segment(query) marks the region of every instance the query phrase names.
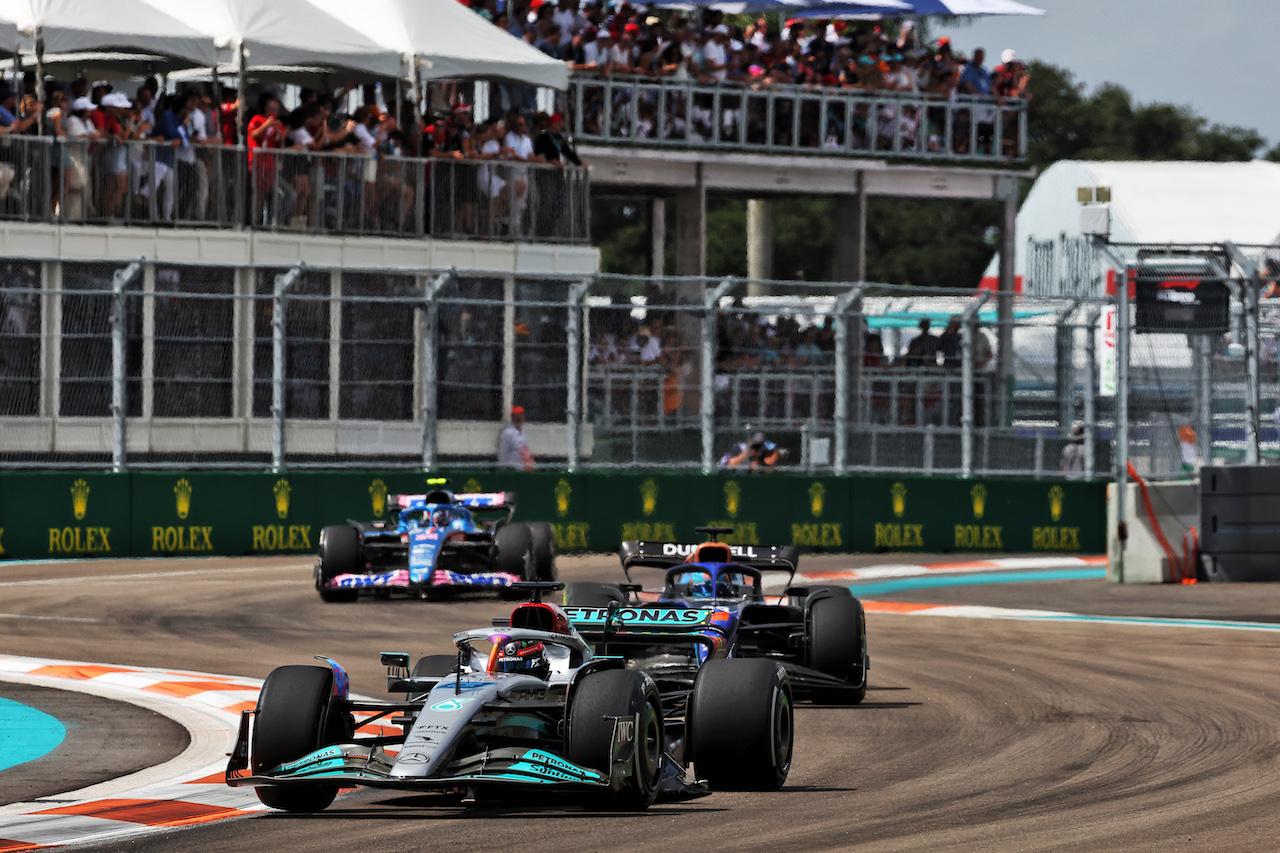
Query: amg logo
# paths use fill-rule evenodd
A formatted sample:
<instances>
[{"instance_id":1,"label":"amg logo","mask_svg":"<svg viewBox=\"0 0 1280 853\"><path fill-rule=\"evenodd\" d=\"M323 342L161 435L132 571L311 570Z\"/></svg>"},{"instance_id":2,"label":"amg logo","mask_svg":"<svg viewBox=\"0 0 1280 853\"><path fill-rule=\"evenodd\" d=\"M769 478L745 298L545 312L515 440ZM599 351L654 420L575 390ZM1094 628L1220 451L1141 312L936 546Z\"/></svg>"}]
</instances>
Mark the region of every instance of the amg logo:
<instances>
[{"instance_id":1,"label":"amg logo","mask_svg":"<svg viewBox=\"0 0 1280 853\"><path fill-rule=\"evenodd\" d=\"M672 556L687 557L693 555L699 546L695 544L685 543L663 543L662 548L662 556ZM754 559L758 556L753 547L740 545L729 545L730 551L734 558Z\"/></svg>"},{"instance_id":2,"label":"amg logo","mask_svg":"<svg viewBox=\"0 0 1280 853\"><path fill-rule=\"evenodd\" d=\"M544 701L546 697L546 688L517 688L510 691L505 695L509 702L537 702Z\"/></svg>"}]
</instances>

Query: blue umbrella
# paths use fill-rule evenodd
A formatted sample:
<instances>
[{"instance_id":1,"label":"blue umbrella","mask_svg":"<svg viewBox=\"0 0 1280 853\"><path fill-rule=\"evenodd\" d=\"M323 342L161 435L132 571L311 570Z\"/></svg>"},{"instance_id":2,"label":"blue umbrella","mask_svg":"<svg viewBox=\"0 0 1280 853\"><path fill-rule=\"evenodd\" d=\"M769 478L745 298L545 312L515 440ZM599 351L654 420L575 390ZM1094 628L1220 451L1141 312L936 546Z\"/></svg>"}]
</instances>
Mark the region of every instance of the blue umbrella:
<instances>
[{"instance_id":1,"label":"blue umbrella","mask_svg":"<svg viewBox=\"0 0 1280 853\"><path fill-rule=\"evenodd\" d=\"M906 12L889 7L873 9L861 4L850 4L841 0L810 0L803 11L794 12L794 17L811 18L863 18L947 16L954 17L1001 15L1044 15L1045 11L1011 0L905 0L913 8Z\"/></svg>"}]
</instances>

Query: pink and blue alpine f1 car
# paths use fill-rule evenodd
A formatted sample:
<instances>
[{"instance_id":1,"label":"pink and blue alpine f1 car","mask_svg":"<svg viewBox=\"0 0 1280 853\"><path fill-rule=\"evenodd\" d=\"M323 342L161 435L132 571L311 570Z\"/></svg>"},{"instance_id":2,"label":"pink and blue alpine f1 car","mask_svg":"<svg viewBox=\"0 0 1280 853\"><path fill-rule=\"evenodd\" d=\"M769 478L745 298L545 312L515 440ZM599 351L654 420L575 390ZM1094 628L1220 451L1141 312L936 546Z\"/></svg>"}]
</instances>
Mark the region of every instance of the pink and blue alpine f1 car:
<instances>
[{"instance_id":1,"label":"pink and blue alpine f1 car","mask_svg":"<svg viewBox=\"0 0 1280 853\"><path fill-rule=\"evenodd\" d=\"M442 480L429 480L437 488L424 494L388 495L389 520L328 526L322 529L314 572L315 587L325 602L353 602L363 593L386 597L396 593L429 599L450 591L470 589L503 589L519 581L554 581L557 576L551 526L545 523L513 524L515 493L454 493L442 487Z\"/></svg>"}]
</instances>

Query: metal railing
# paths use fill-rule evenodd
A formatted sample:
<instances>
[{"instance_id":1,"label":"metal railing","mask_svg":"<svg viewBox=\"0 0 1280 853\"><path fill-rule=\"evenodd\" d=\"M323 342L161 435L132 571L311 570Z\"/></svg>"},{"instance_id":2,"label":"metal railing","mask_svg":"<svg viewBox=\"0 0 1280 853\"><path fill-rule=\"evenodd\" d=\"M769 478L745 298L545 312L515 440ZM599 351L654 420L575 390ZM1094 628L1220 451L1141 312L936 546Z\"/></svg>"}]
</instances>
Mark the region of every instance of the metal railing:
<instances>
[{"instance_id":1,"label":"metal railing","mask_svg":"<svg viewBox=\"0 0 1280 853\"><path fill-rule=\"evenodd\" d=\"M586 168L520 163L413 158L219 146L176 146L156 141L116 141L0 135L0 218L36 222L118 225L169 225L297 231L301 233L580 243L589 242L589 180Z\"/></svg>"},{"instance_id":2,"label":"metal railing","mask_svg":"<svg viewBox=\"0 0 1280 853\"><path fill-rule=\"evenodd\" d=\"M785 86L751 86L738 83L706 84L683 80L574 74L567 95L571 132L578 143L840 156L881 157L978 162L1017 162L1025 159L1027 140L1027 100L960 95L944 96L825 87Z\"/></svg>"}]
</instances>

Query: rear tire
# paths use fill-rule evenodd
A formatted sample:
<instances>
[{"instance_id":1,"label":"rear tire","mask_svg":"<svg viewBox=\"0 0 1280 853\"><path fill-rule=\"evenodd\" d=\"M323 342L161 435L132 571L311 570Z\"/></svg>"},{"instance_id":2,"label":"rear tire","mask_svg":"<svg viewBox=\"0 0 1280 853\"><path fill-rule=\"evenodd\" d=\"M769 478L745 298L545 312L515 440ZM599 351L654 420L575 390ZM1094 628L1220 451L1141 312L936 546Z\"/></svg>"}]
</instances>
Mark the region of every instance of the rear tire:
<instances>
[{"instance_id":1,"label":"rear tire","mask_svg":"<svg viewBox=\"0 0 1280 853\"><path fill-rule=\"evenodd\" d=\"M539 581L557 581L558 575L555 560L556 554L553 529L550 523L540 522L526 525L531 533L535 578Z\"/></svg>"},{"instance_id":2,"label":"rear tire","mask_svg":"<svg viewBox=\"0 0 1280 853\"><path fill-rule=\"evenodd\" d=\"M611 775L615 725L614 717L636 719L634 746L627 786L621 791L610 791L584 801L588 807L641 810L652 804L657 796L661 774L664 748L663 723L660 698L655 684L639 672L624 670L607 670L588 674L574 686L568 733L568 759L577 765Z\"/></svg>"},{"instance_id":3,"label":"rear tire","mask_svg":"<svg viewBox=\"0 0 1280 853\"><path fill-rule=\"evenodd\" d=\"M626 605L627 597L617 585L585 582L574 582L567 584L564 594L564 606L607 608L612 603L616 602Z\"/></svg>"},{"instance_id":4,"label":"rear tire","mask_svg":"<svg viewBox=\"0 0 1280 853\"><path fill-rule=\"evenodd\" d=\"M335 713L331 707L334 672L326 667L304 666L284 666L273 670L264 683L259 696L251 746L252 770L255 775L268 772L280 764L301 758L322 747L350 737L355 724L349 714ZM333 802L339 786L306 785L259 787L254 788L260 801L269 807L291 812L320 812Z\"/></svg>"},{"instance_id":5,"label":"rear tire","mask_svg":"<svg viewBox=\"0 0 1280 853\"><path fill-rule=\"evenodd\" d=\"M811 697L815 702L859 704L866 698L866 674L863 667L865 643L865 620L862 605L855 597L838 597L821 598L812 604L809 616L809 666L823 673L860 686L848 689L814 690Z\"/></svg>"},{"instance_id":6,"label":"rear tire","mask_svg":"<svg viewBox=\"0 0 1280 853\"><path fill-rule=\"evenodd\" d=\"M532 536L526 525L506 525L499 529L495 538L496 553L494 562L496 571L517 576L520 580L535 580Z\"/></svg>"},{"instance_id":7,"label":"rear tire","mask_svg":"<svg viewBox=\"0 0 1280 853\"><path fill-rule=\"evenodd\" d=\"M321 529L316 576L316 586L322 600L328 603L349 603L358 600L358 589L325 589L324 584L329 580L344 574L358 573L361 568L361 536L358 529L347 525L332 525Z\"/></svg>"},{"instance_id":8,"label":"rear tire","mask_svg":"<svg viewBox=\"0 0 1280 853\"><path fill-rule=\"evenodd\" d=\"M698 673L688 714L689 730L686 749L700 778L707 778L713 790L777 790L784 784L791 766L794 735L794 718L792 693L786 671L775 661L763 659L720 659L706 662Z\"/></svg>"}]
</instances>

